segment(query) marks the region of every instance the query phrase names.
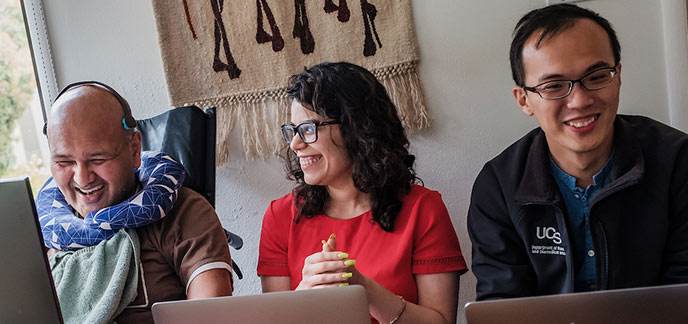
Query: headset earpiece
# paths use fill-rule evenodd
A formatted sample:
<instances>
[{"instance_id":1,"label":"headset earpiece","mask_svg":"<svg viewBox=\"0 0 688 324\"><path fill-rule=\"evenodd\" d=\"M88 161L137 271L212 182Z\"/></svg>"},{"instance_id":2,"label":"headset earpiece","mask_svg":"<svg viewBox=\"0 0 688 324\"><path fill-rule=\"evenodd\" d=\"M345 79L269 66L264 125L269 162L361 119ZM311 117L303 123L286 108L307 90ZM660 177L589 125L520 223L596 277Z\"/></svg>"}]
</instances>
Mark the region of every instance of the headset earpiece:
<instances>
[{"instance_id":1,"label":"headset earpiece","mask_svg":"<svg viewBox=\"0 0 688 324\"><path fill-rule=\"evenodd\" d=\"M136 122L136 120L131 116L126 116L122 119L122 123L125 130L128 130L135 129L137 125Z\"/></svg>"}]
</instances>

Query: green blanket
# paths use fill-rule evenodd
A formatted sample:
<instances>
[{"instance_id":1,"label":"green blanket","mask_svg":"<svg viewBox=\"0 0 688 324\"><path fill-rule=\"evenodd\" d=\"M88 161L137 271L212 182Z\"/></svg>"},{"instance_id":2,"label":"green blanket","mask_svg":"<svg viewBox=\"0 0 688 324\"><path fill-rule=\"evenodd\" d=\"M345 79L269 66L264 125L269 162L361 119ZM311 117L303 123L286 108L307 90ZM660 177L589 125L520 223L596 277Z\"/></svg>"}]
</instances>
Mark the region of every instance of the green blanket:
<instances>
[{"instance_id":1,"label":"green blanket","mask_svg":"<svg viewBox=\"0 0 688 324\"><path fill-rule=\"evenodd\" d=\"M133 301L137 294L140 260L139 254L140 249L138 236L134 228L120 231L111 238L96 245L73 251L61 251L50 257L50 265L62 313L65 323L113 323L114 318L118 315Z\"/></svg>"}]
</instances>

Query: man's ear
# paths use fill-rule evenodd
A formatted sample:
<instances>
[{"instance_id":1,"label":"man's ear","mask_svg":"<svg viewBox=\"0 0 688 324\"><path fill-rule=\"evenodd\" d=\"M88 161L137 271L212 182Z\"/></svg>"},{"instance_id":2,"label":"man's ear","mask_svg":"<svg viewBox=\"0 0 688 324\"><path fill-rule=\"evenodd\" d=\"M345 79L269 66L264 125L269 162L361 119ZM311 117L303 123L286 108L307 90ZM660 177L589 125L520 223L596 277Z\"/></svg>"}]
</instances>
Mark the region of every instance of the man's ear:
<instances>
[{"instance_id":1,"label":"man's ear","mask_svg":"<svg viewBox=\"0 0 688 324\"><path fill-rule=\"evenodd\" d=\"M519 86L515 86L512 91L515 99L520 108L523 113L529 116L533 116L533 112L529 105L528 99L527 92L526 90Z\"/></svg>"},{"instance_id":2,"label":"man's ear","mask_svg":"<svg viewBox=\"0 0 688 324\"><path fill-rule=\"evenodd\" d=\"M138 169L141 165L141 142L142 140L141 133L135 130L131 140L129 144L130 145L130 149L132 153L132 158L134 162L134 167Z\"/></svg>"}]
</instances>

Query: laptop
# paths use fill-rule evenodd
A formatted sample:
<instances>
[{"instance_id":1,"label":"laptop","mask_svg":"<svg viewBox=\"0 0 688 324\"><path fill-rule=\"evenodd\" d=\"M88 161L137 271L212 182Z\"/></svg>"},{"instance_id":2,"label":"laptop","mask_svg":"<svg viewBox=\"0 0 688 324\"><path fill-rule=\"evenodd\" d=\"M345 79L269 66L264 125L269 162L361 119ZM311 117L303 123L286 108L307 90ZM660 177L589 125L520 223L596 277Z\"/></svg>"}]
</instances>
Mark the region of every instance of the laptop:
<instances>
[{"instance_id":1,"label":"laptop","mask_svg":"<svg viewBox=\"0 0 688 324\"><path fill-rule=\"evenodd\" d=\"M59 305L46 253L29 181L26 177L25 179L0 179L0 228L2 232L0 236L0 255L4 261L0 269L0 323L63 323Z\"/></svg>"},{"instance_id":2,"label":"laptop","mask_svg":"<svg viewBox=\"0 0 688 324\"><path fill-rule=\"evenodd\" d=\"M316 323L339 324L367 324L371 323L365 289L361 286L353 286L267 293L256 295L223 297L154 303L152 307L153 318L156 324L207 323L252 323L259 324L270 323L291 324Z\"/></svg>"},{"instance_id":3,"label":"laptop","mask_svg":"<svg viewBox=\"0 0 688 324\"><path fill-rule=\"evenodd\" d=\"M671 285L567 294L507 299L491 301L470 302L465 305L467 324L497 323L509 323L513 324L530 323L561 323L572 324L589 323L593 324L602 323L661 323L665 324L678 323L688 323L688 284Z\"/></svg>"}]
</instances>

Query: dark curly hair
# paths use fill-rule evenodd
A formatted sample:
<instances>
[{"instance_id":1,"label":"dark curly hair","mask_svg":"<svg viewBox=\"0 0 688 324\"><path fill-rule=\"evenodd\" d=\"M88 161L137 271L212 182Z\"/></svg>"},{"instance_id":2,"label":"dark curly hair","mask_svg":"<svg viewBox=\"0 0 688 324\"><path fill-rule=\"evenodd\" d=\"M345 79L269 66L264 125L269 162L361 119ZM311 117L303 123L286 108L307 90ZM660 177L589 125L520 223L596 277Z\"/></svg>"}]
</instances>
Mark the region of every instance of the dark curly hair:
<instances>
[{"instance_id":1,"label":"dark curly hair","mask_svg":"<svg viewBox=\"0 0 688 324\"><path fill-rule=\"evenodd\" d=\"M371 222L376 222L384 231L393 232L395 220L402 206L402 198L410 192L411 184L420 181L413 167L415 156L408 153L409 142L396 109L383 86L371 72L359 66L345 62L332 63L325 62L307 69L303 72L289 77L287 92L289 98L298 102L304 107L327 119L332 119L340 122L340 130L345 148L352 163L352 177L356 189L370 195L372 215ZM294 222L298 223L302 216L308 218L324 212L325 204L329 197L326 187L306 184L296 153L287 147L285 156L288 179L296 181L299 185L293 190L294 200L299 212Z\"/></svg>"}]
</instances>

